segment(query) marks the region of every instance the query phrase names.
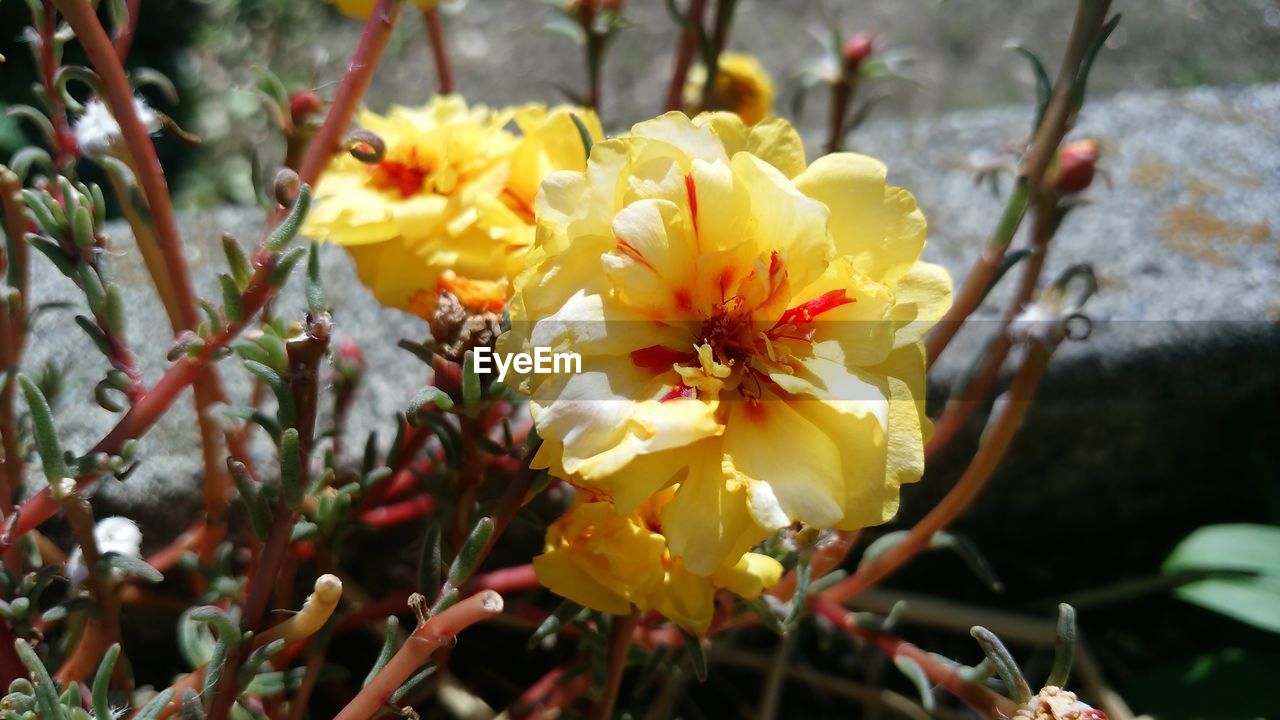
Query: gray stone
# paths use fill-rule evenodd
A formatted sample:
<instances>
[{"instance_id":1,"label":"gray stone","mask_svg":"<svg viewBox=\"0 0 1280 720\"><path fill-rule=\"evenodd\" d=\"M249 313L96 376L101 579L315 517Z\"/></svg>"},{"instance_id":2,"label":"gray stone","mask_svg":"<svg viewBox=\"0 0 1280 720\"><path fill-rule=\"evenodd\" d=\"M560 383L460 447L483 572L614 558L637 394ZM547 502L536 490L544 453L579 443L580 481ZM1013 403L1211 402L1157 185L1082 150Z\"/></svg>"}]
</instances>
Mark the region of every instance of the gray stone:
<instances>
[{"instance_id":1,"label":"gray stone","mask_svg":"<svg viewBox=\"0 0 1280 720\"><path fill-rule=\"evenodd\" d=\"M1104 528L1142 516L1164 518L1228 503L1219 486L1230 473L1242 473L1251 437L1275 427L1274 415L1248 415L1256 401L1277 399L1277 370L1280 252L1273 223L1280 182L1280 85L1120 95L1088 105L1076 133L1102 139L1111 186L1100 182L1087 193L1092 204L1069 217L1050 251L1047 278L1071 263L1088 262L1096 267L1103 287L1087 308L1097 324L1093 338L1063 347L1005 470L998 476L979 513L984 517L1024 517L1058 501L1081 509L1092 492L1116 501L1091 509L1089 527ZM891 182L912 189L930 220L928 256L962 276L997 217L1002 201L972 181L974 167L1026 132L1027 110L1020 108L963 113L918 121L880 117L857 135L853 145L887 161ZM427 335L425 322L378 306L356 279L342 250L325 248L326 289L337 307L336 332L362 344L371 368L351 420L352 443L373 427L389 433L393 416L425 378L424 367L394 342ZM126 483L105 482L98 496L107 506L146 517L154 535L177 531L198 509L199 460L190 400L182 402L143 442L143 464ZM67 393L59 409L68 447L83 451L111 426L115 418L92 403L91 390L106 366L81 338L68 310L51 310L36 319L26 366L54 360L67 372ZM148 383L160 376L169 327L149 286L126 227L111 225L117 255L112 259L129 307L129 335ZM223 263L218 238L225 229L249 244L260 236L261 218L257 210L229 208L183 219L184 241L199 291L213 297ZM982 307L972 330L963 333L935 371L933 400L941 400L950 381L991 329L999 304ZM972 433L942 458L923 484L906 492L906 515L915 515L949 485L973 440ZM45 263L36 261L33 291L37 304L65 297L71 286ZM248 384L236 360L221 364L233 397L244 398ZM301 313L300 289L295 282L276 311L287 319ZM1056 523L1070 520L1049 510Z\"/></svg>"}]
</instances>

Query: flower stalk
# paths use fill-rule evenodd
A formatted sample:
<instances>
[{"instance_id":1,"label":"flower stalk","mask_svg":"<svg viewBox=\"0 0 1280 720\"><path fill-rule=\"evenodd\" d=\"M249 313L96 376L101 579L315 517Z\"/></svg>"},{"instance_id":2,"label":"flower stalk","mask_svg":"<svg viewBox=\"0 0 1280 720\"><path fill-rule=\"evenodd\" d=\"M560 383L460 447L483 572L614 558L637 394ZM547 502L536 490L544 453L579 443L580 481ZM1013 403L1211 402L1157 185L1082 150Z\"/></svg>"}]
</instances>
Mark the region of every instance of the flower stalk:
<instances>
[{"instance_id":1,"label":"flower stalk","mask_svg":"<svg viewBox=\"0 0 1280 720\"><path fill-rule=\"evenodd\" d=\"M378 0L366 23L360 40L336 93L322 126L314 137L298 170L298 175L302 182L313 185L334 155L342 150L342 140L358 106L367 89L397 22L403 0ZM282 212L275 217L277 223L284 217Z\"/></svg>"},{"instance_id":2,"label":"flower stalk","mask_svg":"<svg viewBox=\"0 0 1280 720\"><path fill-rule=\"evenodd\" d=\"M687 13L680 17L680 23L683 29L680 36L671 80L668 88L664 109L670 111L681 109L683 102L683 93L691 66L698 50L705 42L704 17L708 0L689 0Z\"/></svg>"},{"instance_id":3,"label":"flower stalk","mask_svg":"<svg viewBox=\"0 0 1280 720\"><path fill-rule=\"evenodd\" d=\"M438 81L438 93L443 95L454 92L455 88L453 73L449 56L446 35L444 31L439 6L433 5L422 10L424 26L437 73Z\"/></svg>"},{"instance_id":4,"label":"flower stalk","mask_svg":"<svg viewBox=\"0 0 1280 720\"><path fill-rule=\"evenodd\" d=\"M0 384L0 449L3 453L3 471L0 475L0 509L7 518L14 511L13 494L21 484L24 472L23 452L20 445L15 407L17 384L16 372L19 366L25 342L27 318L28 250L24 237L28 227L20 197L21 184L19 178L6 167L0 165L0 208L4 215L5 246L0 256L0 275L4 275L1 287L6 294L0 306L0 375L4 376Z\"/></svg>"},{"instance_id":5,"label":"flower stalk","mask_svg":"<svg viewBox=\"0 0 1280 720\"><path fill-rule=\"evenodd\" d=\"M609 720L613 715L617 702L623 674L625 669L634 631L639 621L640 611L634 608L629 614L614 619L608 647L606 681L603 694L592 710L591 715L592 720Z\"/></svg>"},{"instance_id":6,"label":"flower stalk","mask_svg":"<svg viewBox=\"0 0 1280 720\"><path fill-rule=\"evenodd\" d=\"M450 642L461 632L472 625L503 612L503 598L494 591L482 591L463 600L431 618L417 629L382 669L337 716L334 720L366 720L373 717L403 683L430 659L431 655L441 646Z\"/></svg>"},{"instance_id":7,"label":"flower stalk","mask_svg":"<svg viewBox=\"0 0 1280 720\"><path fill-rule=\"evenodd\" d=\"M928 365L932 365L951 342L965 320L985 298L998 274L1000 266L1028 207L1034 207L1043 195L1045 175L1064 137L1071 127L1078 109L1077 90L1083 88L1082 68L1090 49L1097 43L1105 25L1110 0L1079 0L1074 23L1049 103L1022 159L1017 183L1007 202L996 230L989 238L962 285L955 294L952 306L928 337L926 347Z\"/></svg>"},{"instance_id":8,"label":"flower stalk","mask_svg":"<svg viewBox=\"0 0 1280 720\"><path fill-rule=\"evenodd\" d=\"M923 650L916 646L886 633L873 631L859 626L855 620L856 614L825 598L814 598L810 603L812 608L840 629L869 642L891 659L907 658L920 666L930 681L942 687L984 717L994 720L1013 717L1018 708L1016 703L976 683L969 682L961 675L959 666L947 664L936 656Z\"/></svg>"},{"instance_id":9,"label":"flower stalk","mask_svg":"<svg viewBox=\"0 0 1280 720\"><path fill-rule=\"evenodd\" d=\"M844 602L852 599L890 575L927 547L934 535L949 526L981 492L1006 454L1025 416L1031 400L1045 371L1054 348L1030 343L1027 355L1015 375L1006 398L1001 401L983 436L982 442L968 467L956 484L928 514L908 532L907 536L876 561L859 568L855 573L823 593L823 599L832 602Z\"/></svg>"}]
</instances>

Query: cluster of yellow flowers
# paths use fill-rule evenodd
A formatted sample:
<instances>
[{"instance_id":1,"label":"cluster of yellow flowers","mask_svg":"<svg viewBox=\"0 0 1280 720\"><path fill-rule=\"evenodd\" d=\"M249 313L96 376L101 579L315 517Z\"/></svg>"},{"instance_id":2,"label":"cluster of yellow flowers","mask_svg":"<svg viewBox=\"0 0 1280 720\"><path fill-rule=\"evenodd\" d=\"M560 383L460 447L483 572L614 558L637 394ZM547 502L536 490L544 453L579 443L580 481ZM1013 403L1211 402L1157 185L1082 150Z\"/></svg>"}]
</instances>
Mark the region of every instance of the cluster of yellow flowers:
<instances>
[{"instance_id":1,"label":"cluster of yellow flowers","mask_svg":"<svg viewBox=\"0 0 1280 720\"><path fill-rule=\"evenodd\" d=\"M431 319L439 289L449 289L473 310L501 310L510 292L509 281L522 267L523 257L534 241L534 200L542 177L554 170L585 168L586 155L571 113L576 113L597 139L604 136L594 113L575 108L531 105L499 111L480 106L469 107L461 96L438 96L422 109L395 107L386 115L362 112L358 124L382 138L386 151L381 161L370 166L350 156L337 158L315 186L316 203L304 230L308 235L345 246L354 259L360 279L382 303ZM520 135L506 130L513 123Z\"/></svg>"},{"instance_id":2,"label":"cluster of yellow flowers","mask_svg":"<svg viewBox=\"0 0 1280 720\"><path fill-rule=\"evenodd\" d=\"M754 109L699 114L668 113L607 141L590 111L530 106L502 112L468 106L458 97L440 97L421 110L398 108L385 117L366 112L359 122L385 140L386 156L372 167L349 158L337 159L318 185L310 233L347 246L364 281L383 303L428 316L439 289L450 289L474 309L508 308L513 328L499 339L497 352L577 352L584 360L581 374L522 374L507 383L530 398L530 412L543 444L533 463L578 488L574 505L547 532L546 551L533 562L542 584L573 601L605 612L656 611L695 634L709 628L719 589L754 598L779 580L783 566L750 550L779 530L800 523L820 528L856 529L886 521L896 512L900 485L920 479L925 436L923 334L950 305L950 278L940 267L919 261L927 225L909 192L887 185L884 164L865 156L841 152L807 163L801 138L788 122L766 118L773 89L740 91L742 69L731 59L717 77ZM570 113L579 113L596 140L588 159Z\"/></svg>"}]
</instances>

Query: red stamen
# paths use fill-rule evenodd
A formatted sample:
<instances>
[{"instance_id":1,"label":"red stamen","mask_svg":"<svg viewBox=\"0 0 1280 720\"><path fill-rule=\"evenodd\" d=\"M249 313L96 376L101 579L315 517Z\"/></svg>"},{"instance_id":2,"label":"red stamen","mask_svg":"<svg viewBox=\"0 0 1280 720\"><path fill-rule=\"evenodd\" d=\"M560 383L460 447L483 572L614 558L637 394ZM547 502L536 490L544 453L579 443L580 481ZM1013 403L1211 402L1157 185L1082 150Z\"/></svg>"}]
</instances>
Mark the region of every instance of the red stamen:
<instances>
[{"instance_id":1,"label":"red stamen","mask_svg":"<svg viewBox=\"0 0 1280 720\"><path fill-rule=\"evenodd\" d=\"M651 370L669 370L673 364L690 360L695 354L691 351L682 351L660 345L653 345L630 352L630 356L634 364L639 368Z\"/></svg>"},{"instance_id":2,"label":"red stamen","mask_svg":"<svg viewBox=\"0 0 1280 720\"><path fill-rule=\"evenodd\" d=\"M698 235L698 206L695 182L691 175L685 175L685 183L689 207L693 230L695 234L695 239Z\"/></svg>"},{"instance_id":3,"label":"red stamen","mask_svg":"<svg viewBox=\"0 0 1280 720\"><path fill-rule=\"evenodd\" d=\"M696 389L682 385L673 389L663 396L659 401L664 403L672 400L685 398L690 399L696 399Z\"/></svg>"},{"instance_id":4,"label":"red stamen","mask_svg":"<svg viewBox=\"0 0 1280 720\"><path fill-rule=\"evenodd\" d=\"M849 298L843 288L824 293L818 297L787 310L783 314L774 327L807 323L823 313L843 305L856 302L856 298Z\"/></svg>"},{"instance_id":5,"label":"red stamen","mask_svg":"<svg viewBox=\"0 0 1280 720\"><path fill-rule=\"evenodd\" d=\"M403 198L408 198L420 192L426 179L430 174L432 169L428 163L421 161L416 149L411 149L408 157L405 161L393 160L384 160L370 167L370 185L381 190L398 190Z\"/></svg>"}]
</instances>

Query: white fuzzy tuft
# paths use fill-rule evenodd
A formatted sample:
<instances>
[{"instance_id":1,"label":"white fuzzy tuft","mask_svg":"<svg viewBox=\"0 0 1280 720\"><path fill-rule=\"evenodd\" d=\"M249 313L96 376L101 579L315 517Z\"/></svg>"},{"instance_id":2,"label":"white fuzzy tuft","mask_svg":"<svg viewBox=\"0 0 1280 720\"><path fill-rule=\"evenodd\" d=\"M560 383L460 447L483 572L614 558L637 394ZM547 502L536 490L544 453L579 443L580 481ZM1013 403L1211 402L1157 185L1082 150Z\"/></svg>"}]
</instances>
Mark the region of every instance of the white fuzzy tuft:
<instances>
[{"instance_id":1,"label":"white fuzzy tuft","mask_svg":"<svg viewBox=\"0 0 1280 720\"><path fill-rule=\"evenodd\" d=\"M73 133L82 152L91 156L112 155L121 142L121 129L118 123L104 102L95 98L86 104L84 113L73 124ZM161 126L160 116L150 108L142 98L135 96L134 101L135 111L150 134L157 132Z\"/></svg>"}]
</instances>

